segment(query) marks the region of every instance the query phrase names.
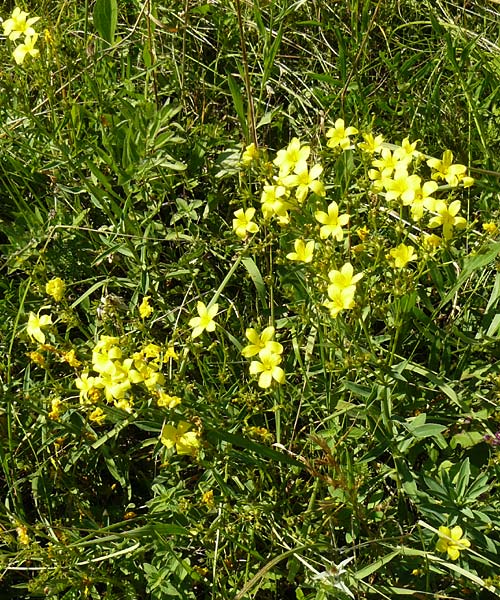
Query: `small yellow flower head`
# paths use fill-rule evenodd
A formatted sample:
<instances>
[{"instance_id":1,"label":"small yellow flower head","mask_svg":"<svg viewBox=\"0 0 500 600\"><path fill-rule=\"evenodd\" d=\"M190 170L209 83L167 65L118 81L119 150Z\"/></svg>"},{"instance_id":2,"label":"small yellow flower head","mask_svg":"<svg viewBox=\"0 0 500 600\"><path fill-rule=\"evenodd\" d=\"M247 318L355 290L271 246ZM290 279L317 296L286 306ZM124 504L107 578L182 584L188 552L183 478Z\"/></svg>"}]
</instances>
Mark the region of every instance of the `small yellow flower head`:
<instances>
[{"instance_id":1,"label":"small yellow flower head","mask_svg":"<svg viewBox=\"0 0 500 600\"><path fill-rule=\"evenodd\" d=\"M31 339L37 341L41 344L45 344L45 335L41 328L52 324L52 320L51 316L45 314L40 316L30 312L28 320L27 328L27 332Z\"/></svg>"},{"instance_id":2,"label":"small yellow flower head","mask_svg":"<svg viewBox=\"0 0 500 600\"><path fill-rule=\"evenodd\" d=\"M51 410L48 414L48 417L53 420L58 420L60 417L61 409L63 405L63 402L58 398L54 398L51 402Z\"/></svg>"},{"instance_id":3,"label":"small yellow flower head","mask_svg":"<svg viewBox=\"0 0 500 600\"><path fill-rule=\"evenodd\" d=\"M364 242L367 238L369 234L369 229L365 226L361 226L356 232L356 233L361 241Z\"/></svg>"},{"instance_id":4,"label":"small yellow flower head","mask_svg":"<svg viewBox=\"0 0 500 600\"><path fill-rule=\"evenodd\" d=\"M259 231L258 225L254 222L252 220L255 214L255 208L249 208L245 210L241 209L234 212L233 226L233 230L237 236L241 239L245 239L248 233L253 234Z\"/></svg>"},{"instance_id":5,"label":"small yellow flower head","mask_svg":"<svg viewBox=\"0 0 500 600\"><path fill-rule=\"evenodd\" d=\"M72 349L67 352L64 352L61 357L62 361L66 362L67 363L72 367L79 367L82 363L77 359L76 354L74 349Z\"/></svg>"},{"instance_id":6,"label":"small yellow flower head","mask_svg":"<svg viewBox=\"0 0 500 600\"><path fill-rule=\"evenodd\" d=\"M377 135L375 138L372 133L363 133L364 142L358 143L358 147L364 152L371 155L381 152L384 140L382 135Z\"/></svg>"},{"instance_id":7,"label":"small yellow flower head","mask_svg":"<svg viewBox=\"0 0 500 600\"><path fill-rule=\"evenodd\" d=\"M315 218L322 226L320 229L320 235L321 239L326 239L331 236L338 241L342 241L344 232L342 228L348 224L350 215L346 214L339 215L339 209L336 202L332 200L327 209L328 212L318 211L315 212Z\"/></svg>"},{"instance_id":8,"label":"small yellow flower head","mask_svg":"<svg viewBox=\"0 0 500 600\"><path fill-rule=\"evenodd\" d=\"M451 239L453 235L453 228L455 227L461 229L466 228L467 222L465 218L456 216L460 210L461 204L459 200L454 201L448 206L444 200L436 200L434 204L432 213L433 212L438 214L429 220L429 227L433 228L441 226L443 227L443 238L447 240Z\"/></svg>"},{"instance_id":9,"label":"small yellow flower head","mask_svg":"<svg viewBox=\"0 0 500 600\"><path fill-rule=\"evenodd\" d=\"M495 236L498 233L499 229L498 225L494 222L490 221L492 222L483 223L482 227L484 232L491 236Z\"/></svg>"},{"instance_id":10,"label":"small yellow flower head","mask_svg":"<svg viewBox=\"0 0 500 600\"><path fill-rule=\"evenodd\" d=\"M454 187L458 186L459 182L465 178L466 166L461 164L453 164L453 153L449 150L445 150L442 159L431 158L427 160L427 165L433 169L432 179L436 180L441 179L445 180L450 186ZM471 183L467 180L468 184L472 185L473 179Z\"/></svg>"},{"instance_id":11,"label":"small yellow flower head","mask_svg":"<svg viewBox=\"0 0 500 600\"><path fill-rule=\"evenodd\" d=\"M251 164L253 162L258 159L259 155L259 151L255 144L256 143L252 143L247 145L241 159L241 163L246 166Z\"/></svg>"},{"instance_id":12,"label":"small yellow flower head","mask_svg":"<svg viewBox=\"0 0 500 600\"><path fill-rule=\"evenodd\" d=\"M324 302L324 306L330 311L330 316L335 319L339 313L344 310L349 310L355 307L354 295L355 293L355 286L351 286L344 288L342 288L331 285L328 289L328 294L330 299Z\"/></svg>"},{"instance_id":13,"label":"small yellow flower head","mask_svg":"<svg viewBox=\"0 0 500 600\"><path fill-rule=\"evenodd\" d=\"M395 267L399 269L404 268L409 262L417 259L417 256L412 246L408 246L403 243L401 243L398 247L391 249L389 253L389 256L392 260Z\"/></svg>"},{"instance_id":14,"label":"small yellow flower head","mask_svg":"<svg viewBox=\"0 0 500 600\"><path fill-rule=\"evenodd\" d=\"M147 358L157 358L160 356L162 349L159 345L151 343L150 343L146 345L145 345L142 350L142 354Z\"/></svg>"},{"instance_id":15,"label":"small yellow flower head","mask_svg":"<svg viewBox=\"0 0 500 600\"><path fill-rule=\"evenodd\" d=\"M441 552L446 552L451 560L456 560L460 557L460 552L470 547L470 541L463 537L463 531L460 526L456 526L451 529L445 526L439 526L439 538L436 544L436 551Z\"/></svg>"},{"instance_id":16,"label":"small yellow flower head","mask_svg":"<svg viewBox=\"0 0 500 600\"><path fill-rule=\"evenodd\" d=\"M347 149L351 146L350 136L357 134L358 130L352 126L346 128L344 120L339 118L335 122L334 126L327 131L326 136L328 139L327 146L330 148L340 147L343 151Z\"/></svg>"},{"instance_id":17,"label":"small yellow flower head","mask_svg":"<svg viewBox=\"0 0 500 600\"><path fill-rule=\"evenodd\" d=\"M106 416L102 409L100 407L96 407L89 415L89 420L90 420L98 425L102 425L105 422Z\"/></svg>"},{"instance_id":18,"label":"small yellow flower head","mask_svg":"<svg viewBox=\"0 0 500 600\"><path fill-rule=\"evenodd\" d=\"M193 330L191 336L192 340L200 335L205 331L212 332L215 330L216 326L214 319L218 311L218 304L213 304L209 309L203 302L199 301L197 303L197 311L199 316L193 318L189 321L189 325Z\"/></svg>"},{"instance_id":19,"label":"small yellow flower head","mask_svg":"<svg viewBox=\"0 0 500 600\"><path fill-rule=\"evenodd\" d=\"M22 545L27 546L31 543L30 542L29 536L27 532L27 527L23 525L18 525L20 526L16 527L16 531L18 538L18 542Z\"/></svg>"},{"instance_id":20,"label":"small yellow flower head","mask_svg":"<svg viewBox=\"0 0 500 600\"><path fill-rule=\"evenodd\" d=\"M434 252L440 247L442 243L442 239L438 236L434 234L425 234L422 241L424 248L430 252Z\"/></svg>"},{"instance_id":21,"label":"small yellow flower head","mask_svg":"<svg viewBox=\"0 0 500 600\"><path fill-rule=\"evenodd\" d=\"M19 7L15 7L10 18L1 23L4 30L4 35L13 41L17 40L22 35L29 37L35 35L35 31L31 26L41 18L37 17L34 17L27 19L29 13L23 12Z\"/></svg>"},{"instance_id":22,"label":"small yellow flower head","mask_svg":"<svg viewBox=\"0 0 500 600\"><path fill-rule=\"evenodd\" d=\"M279 169L280 178L287 175L296 168L300 170L307 167L306 162L310 153L310 146L302 146L300 140L294 136L286 148L278 151L277 156L273 162Z\"/></svg>"},{"instance_id":23,"label":"small yellow flower head","mask_svg":"<svg viewBox=\"0 0 500 600\"><path fill-rule=\"evenodd\" d=\"M353 266L349 263L345 263L340 270L331 270L328 275L331 285L329 287L337 288L341 290L353 287L354 289L358 281L362 279L363 275L362 273L354 274Z\"/></svg>"},{"instance_id":24,"label":"small yellow flower head","mask_svg":"<svg viewBox=\"0 0 500 600\"><path fill-rule=\"evenodd\" d=\"M175 407L181 403L181 398L177 396L172 396L168 394L161 389L158 393L157 405L160 407L171 409Z\"/></svg>"},{"instance_id":25,"label":"small yellow flower head","mask_svg":"<svg viewBox=\"0 0 500 600\"><path fill-rule=\"evenodd\" d=\"M208 490L202 494L202 499L201 497L202 502L208 506L210 508L214 506L215 505L214 498L213 490Z\"/></svg>"},{"instance_id":26,"label":"small yellow flower head","mask_svg":"<svg viewBox=\"0 0 500 600\"><path fill-rule=\"evenodd\" d=\"M165 360L169 360L171 359L178 360L178 354L175 349L174 346L167 346L165 350L164 357Z\"/></svg>"},{"instance_id":27,"label":"small yellow flower head","mask_svg":"<svg viewBox=\"0 0 500 600\"><path fill-rule=\"evenodd\" d=\"M23 63L27 54L34 58L38 57L39 51L35 46L38 39L38 35L39 34L35 33L31 36L27 36L22 44L19 45L14 49L13 54L16 63L19 65Z\"/></svg>"},{"instance_id":28,"label":"small yellow flower head","mask_svg":"<svg viewBox=\"0 0 500 600\"><path fill-rule=\"evenodd\" d=\"M282 358L280 354L273 353L270 349L265 348L259 352L260 361L252 361L250 365L250 374L255 375L259 374L258 386L265 389L270 387L273 380L281 384L285 382L285 374L282 368L278 366L281 362Z\"/></svg>"},{"instance_id":29,"label":"small yellow flower head","mask_svg":"<svg viewBox=\"0 0 500 600\"><path fill-rule=\"evenodd\" d=\"M306 243L301 239L296 239L294 245L295 251L287 254L286 258L293 261L308 263L312 262L315 244L313 240Z\"/></svg>"},{"instance_id":30,"label":"small yellow flower head","mask_svg":"<svg viewBox=\"0 0 500 600\"><path fill-rule=\"evenodd\" d=\"M33 362L39 366L43 368L46 368L47 364L45 358L40 352L36 351L32 351L32 352L27 353L27 355L30 359Z\"/></svg>"},{"instance_id":31,"label":"small yellow flower head","mask_svg":"<svg viewBox=\"0 0 500 600\"><path fill-rule=\"evenodd\" d=\"M148 318L152 314L153 310L152 306L149 304L150 296L145 296L142 301L138 308L141 318L144 319Z\"/></svg>"},{"instance_id":32,"label":"small yellow flower head","mask_svg":"<svg viewBox=\"0 0 500 600\"><path fill-rule=\"evenodd\" d=\"M191 426L188 422L180 421L177 428L174 426L169 424L165 424L162 429L161 436L161 443L168 449L175 447L176 450L179 455L188 455L195 456L198 452L200 445L199 438L197 432L192 431L188 431Z\"/></svg>"},{"instance_id":33,"label":"small yellow flower head","mask_svg":"<svg viewBox=\"0 0 500 600\"><path fill-rule=\"evenodd\" d=\"M50 280L45 286L45 290L48 295L53 297L56 302L60 302L64 296L65 288L65 283L61 278L57 277Z\"/></svg>"},{"instance_id":34,"label":"small yellow flower head","mask_svg":"<svg viewBox=\"0 0 500 600\"><path fill-rule=\"evenodd\" d=\"M251 343L242 349L242 354L246 359L261 353L265 349L274 354L282 354L283 350L283 346L279 342L273 341L275 331L274 327L270 326L265 328L260 335L254 328L248 328L245 333L246 337Z\"/></svg>"},{"instance_id":35,"label":"small yellow flower head","mask_svg":"<svg viewBox=\"0 0 500 600\"><path fill-rule=\"evenodd\" d=\"M323 166L316 164L309 170L306 163L300 163L295 168L293 174L283 177L281 180L284 186L288 188L295 188L295 197L298 203L302 204L310 191L320 196L325 196L326 192L325 191L324 184L318 180L323 170Z\"/></svg>"}]
</instances>

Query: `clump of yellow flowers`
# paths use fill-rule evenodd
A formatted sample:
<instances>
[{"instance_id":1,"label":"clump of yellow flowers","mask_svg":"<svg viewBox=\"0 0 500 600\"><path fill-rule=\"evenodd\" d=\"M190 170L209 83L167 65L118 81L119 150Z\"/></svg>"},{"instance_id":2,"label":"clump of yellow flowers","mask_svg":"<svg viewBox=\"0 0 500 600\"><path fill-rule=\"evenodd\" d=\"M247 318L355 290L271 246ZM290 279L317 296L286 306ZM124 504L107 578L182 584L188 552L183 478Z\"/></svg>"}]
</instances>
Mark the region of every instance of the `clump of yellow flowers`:
<instances>
[{"instance_id":1,"label":"clump of yellow flowers","mask_svg":"<svg viewBox=\"0 0 500 600\"><path fill-rule=\"evenodd\" d=\"M18 40L24 35L24 41L16 46L13 52L14 61L18 64L22 64L28 55L34 58L39 57L39 50L35 47L38 40L39 35L32 26L39 21L40 17L34 17L28 18L29 13L22 11L19 7L15 7L10 18L6 19L2 24L4 36L12 41Z\"/></svg>"}]
</instances>

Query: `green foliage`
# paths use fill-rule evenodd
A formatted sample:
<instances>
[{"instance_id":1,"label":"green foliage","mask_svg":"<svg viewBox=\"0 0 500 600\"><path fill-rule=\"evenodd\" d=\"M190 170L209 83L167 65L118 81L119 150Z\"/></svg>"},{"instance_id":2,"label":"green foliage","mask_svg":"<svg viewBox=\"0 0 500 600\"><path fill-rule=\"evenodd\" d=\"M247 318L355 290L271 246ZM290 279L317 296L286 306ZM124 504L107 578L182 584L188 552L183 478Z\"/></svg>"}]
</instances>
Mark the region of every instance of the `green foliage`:
<instances>
[{"instance_id":1,"label":"green foliage","mask_svg":"<svg viewBox=\"0 0 500 600\"><path fill-rule=\"evenodd\" d=\"M28 34L12 39L4 25L15 6L2 7L5 35L0 44L0 242L1 246L0 321L0 596L11 598L91 599L159 598L245 600L399 597L405 595L481 598L499 596L499 508L500 389L499 350L499 66L496 15L487 3L456 4L397 0L205 2L112 1L72 3L46 0L21 5L39 36L35 52L17 64L12 53ZM375 164L382 150L363 151L363 134L384 134L384 149L403 156L412 142L419 153L407 161L402 186L414 176L437 184L418 216L418 193L403 200L392 175ZM460 167L437 176L447 147ZM357 129L335 144L340 118ZM335 233L328 211L334 201L340 216ZM292 145L305 159L282 159ZM458 537L444 538L443 526Z\"/></svg>"}]
</instances>

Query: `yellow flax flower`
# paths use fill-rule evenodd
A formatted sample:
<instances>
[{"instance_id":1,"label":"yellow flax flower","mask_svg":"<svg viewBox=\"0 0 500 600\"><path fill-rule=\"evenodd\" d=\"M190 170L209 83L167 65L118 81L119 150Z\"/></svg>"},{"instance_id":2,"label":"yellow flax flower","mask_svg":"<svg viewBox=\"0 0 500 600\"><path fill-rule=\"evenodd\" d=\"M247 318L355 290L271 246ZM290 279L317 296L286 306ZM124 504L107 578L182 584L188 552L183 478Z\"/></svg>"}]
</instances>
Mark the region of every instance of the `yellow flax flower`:
<instances>
[{"instance_id":1,"label":"yellow flax flower","mask_svg":"<svg viewBox=\"0 0 500 600\"><path fill-rule=\"evenodd\" d=\"M460 210L461 204L459 200L454 201L448 206L444 200L436 200L434 204L432 212L437 213L435 217L434 215L429 221L429 227L433 228L442 226L443 230L443 238L447 240L451 239L453 235L453 228L455 227L461 229L466 227L467 223L465 218L456 216Z\"/></svg>"},{"instance_id":2,"label":"yellow flax flower","mask_svg":"<svg viewBox=\"0 0 500 600\"><path fill-rule=\"evenodd\" d=\"M269 326L264 329L260 335L254 328L247 328L245 334L250 343L242 349L242 354L246 359L261 353L265 348L275 354L282 354L283 350L283 346L279 342L273 341L273 339L275 332L275 327Z\"/></svg>"},{"instance_id":3,"label":"yellow flax flower","mask_svg":"<svg viewBox=\"0 0 500 600\"><path fill-rule=\"evenodd\" d=\"M337 292L333 290L342 290L352 288L353 293L354 293L356 285L363 276L362 272L355 275L352 265L349 263L345 263L340 270L331 270L328 275L330 282L328 289L328 293L330 297Z\"/></svg>"},{"instance_id":4,"label":"yellow flax flower","mask_svg":"<svg viewBox=\"0 0 500 600\"><path fill-rule=\"evenodd\" d=\"M26 37L30 37L35 35L35 31L31 25L35 24L41 17L34 17L27 19L29 13L22 11L19 7L15 7L10 18L1 23L4 30L4 35L13 41L17 40L22 34Z\"/></svg>"},{"instance_id":5,"label":"yellow flax flower","mask_svg":"<svg viewBox=\"0 0 500 600\"><path fill-rule=\"evenodd\" d=\"M245 150L242 155L241 162L244 165L249 165L257 159L259 155L259 151L254 142L245 147Z\"/></svg>"},{"instance_id":6,"label":"yellow flax flower","mask_svg":"<svg viewBox=\"0 0 500 600\"><path fill-rule=\"evenodd\" d=\"M351 286L344 288L333 286L329 286L328 293L330 299L324 302L324 306L330 311L330 316L335 319L342 310L348 310L354 308L355 304L354 298L355 286Z\"/></svg>"},{"instance_id":7,"label":"yellow flax flower","mask_svg":"<svg viewBox=\"0 0 500 600\"><path fill-rule=\"evenodd\" d=\"M294 243L294 247L295 251L287 254L286 258L293 261L308 263L312 262L314 251L315 244L313 240L306 243L301 239L297 239Z\"/></svg>"},{"instance_id":8,"label":"yellow flax flower","mask_svg":"<svg viewBox=\"0 0 500 600\"><path fill-rule=\"evenodd\" d=\"M330 148L340 147L343 151L347 149L351 146L350 136L357 134L358 130L352 126L345 127L345 123L344 120L339 118L335 121L334 126L327 131L326 136L328 138L327 146Z\"/></svg>"},{"instance_id":9,"label":"yellow flax flower","mask_svg":"<svg viewBox=\"0 0 500 600\"><path fill-rule=\"evenodd\" d=\"M377 135L376 137L371 133L362 133L364 142L358 143L358 147L364 152L372 155L381 152L384 140L382 135Z\"/></svg>"},{"instance_id":10,"label":"yellow flax flower","mask_svg":"<svg viewBox=\"0 0 500 600\"><path fill-rule=\"evenodd\" d=\"M260 361L252 361L250 365L250 374L255 375L259 374L258 386L265 389L270 387L273 380L281 384L285 382L285 371L278 365L281 363L282 359L281 355L274 353L268 348L264 348L259 354Z\"/></svg>"},{"instance_id":11,"label":"yellow flax flower","mask_svg":"<svg viewBox=\"0 0 500 600\"><path fill-rule=\"evenodd\" d=\"M295 187L295 197L298 203L302 204L306 198L310 190L319 196L323 196L326 194L324 184L318 180L323 170L322 166L318 164L315 165L309 170L306 163L300 163L294 168L294 173L283 178L282 182L287 188Z\"/></svg>"},{"instance_id":12,"label":"yellow flax flower","mask_svg":"<svg viewBox=\"0 0 500 600\"><path fill-rule=\"evenodd\" d=\"M279 169L280 177L286 176L296 168L302 170L304 166L307 168L306 163L310 153L310 146L302 146L300 140L294 136L287 147L278 151L275 159L273 162Z\"/></svg>"},{"instance_id":13,"label":"yellow flax flower","mask_svg":"<svg viewBox=\"0 0 500 600\"><path fill-rule=\"evenodd\" d=\"M106 415L100 407L96 407L89 415L89 420L93 421L94 422L98 425L102 425L106 419Z\"/></svg>"},{"instance_id":14,"label":"yellow flax flower","mask_svg":"<svg viewBox=\"0 0 500 600\"><path fill-rule=\"evenodd\" d=\"M403 243L401 243L398 247L394 248L389 251L389 256L392 260L395 267L398 268L404 268L409 262L417 259L417 256L412 246L408 246Z\"/></svg>"},{"instance_id":15,"label":"yellow flax flower","mask_svg":"<svg viewBox=\"0 0 500 600\"><path fill-rule=\"evenodd\" d=\"M261 208L265 219L269 219L273 216L283 219L287 219L287 211L289 207L288 203L286 201L287 195L287 191L285 187L281 185L264 185L260 200L262 205Z\"/></svg>"},{"instance_id":16,"label":"yellow flax flower","mask_svg":"<svg viewBox=\"0 0 500 600\"><path fill-rule=\"evenodd\" d=\"M19 65L23 63L27 54L34 58L38 57L39 51L35 46L38 39L38 34L35 33L31 36L27 36L22 44L19 45L14 49L13 54L16 63Z\"/></svg>"},{"instance_id":17,"label":"yellow flax flower","mask_svg":"<svg viewBox=\"0 0 500 600\"><path fill-rule=\"evenodd\" d=\"M64 295L65 289L65 285L64 281L60 278L56 277L47 282L45 289L46 293L50 296L53 297L56 302L60 302Z\"/></svg>"},{"instance_id":18,"label":"yellow flax flower","mask_svg":"<svg viewBox=\"0 0 500 600\"><path fill-rule=\"evenodd\" d=\"M318 211L315 212L315 218L322 226L320 229L320 235L321 239L325 239L331 236L338 241L343 240L343 231L342 227L347 225L349 221L349 215L345 214L339 215L339 209L336 202L332 200L327 209L328 212Z\"/></svg>"},{"instance_id":19,"label":"yellow flax flower","mask_svg":"<svg viewBox=\"0 0 500 600\"><path fill-rule=\"evenodd\" d=\"M163 390L159 390L158 392L157 405L160 407L171 409L180 404L181 402L181 398L177 396L172 396L168 394Z\"/></svg>"},{"instance_id":20,"label":"yellow flax flower","mask_svg":"<svg viewBox=\"0 0 500 600\"><path fill-rule=\"evenodd\" d=\"M483 223L482 228L484 232L491 236L495 236L498 233L499 229L498 225L494 222L486 222L488 223Z\"/></svg>"},{"instance_id":21,"label":"yellow flax flower","mask_svg":"<svg viewBox=\"0 0 500 600\"><path fill-rule=\"evenodd\" d=\"M233 226L233 230L237 236L241 239L245 239L247 237L248 233L253 234L259 231L258 225L254 222L252 220L255 214L255 208L249 208L245 210L241 209L234 212Z\"/></svg>"},{"instance_id":22,"label":"yellow flax flower","mask_svg":"<svg viewBox=\"0 0 500 600\"><path fill-rule=\"evenodd\" d=\"M188 431L191 427L189 423L182 421L180 421L177 427L169 424L165 424L162 429L161 436L161 443L168 449L175 448L179 455L189 455L193 456L197 454L200 444L197 432L193 431Z\"/></svg>"},{"instance_id":23,"label":"yellow flax flower","mask_svg":"<svg viewBox=\"0 0 500 600\"><path fill-rule=\"evenodd\" d=\"M30 312L28 320L27 328L27 332L31 339L37 341L41 344L45 344L45 335L41 328L52 324L52 319L50 315L45 314L40 316L37 313L36 315L32 312Z\"/></svg>"},{"instance_id":24,"label":"yellow flax flower","mask_svg":"<svg viewBox=\"0 0 500 600\"><path fill-rule=\"evenodd\" d=\"M445 150L441 159L431 158L427 160L427 164L434 171L431 176L433 180L444 179L451 187L456 187L465 176L466 170L466 166L461 164L453 164L453 155L451 150Z\"/></svg>"},{"instance_id":25,"label":"yellow flax flower","mask_svg":"<svg viewBox=\"0 0 500 600\"><path fill-rule=\"evenodd\" d=\"M451 560L456 560L460 557L460 552L470 547L470 541L463 537L463 531L460 526L456 526L451 529L445 526L439 526L439 538L436 544L436 550L439 552L446 552Z\"/></svg>"},{"instance_id":26,"label":"yellow flax flower","mask_svg":"<svg viewBox=\"0 0 500 600\"><path fill-rule=\"evenodd\" d=\"M218 303L214 304L209 308L202 302L198 300L197 305L198 317L194 317L189 321L189 325L193 330L191 336L193 340L205 331L212 332L215 330L216 326L214 319L218 311Z\"/></svg>"}]
</instances>

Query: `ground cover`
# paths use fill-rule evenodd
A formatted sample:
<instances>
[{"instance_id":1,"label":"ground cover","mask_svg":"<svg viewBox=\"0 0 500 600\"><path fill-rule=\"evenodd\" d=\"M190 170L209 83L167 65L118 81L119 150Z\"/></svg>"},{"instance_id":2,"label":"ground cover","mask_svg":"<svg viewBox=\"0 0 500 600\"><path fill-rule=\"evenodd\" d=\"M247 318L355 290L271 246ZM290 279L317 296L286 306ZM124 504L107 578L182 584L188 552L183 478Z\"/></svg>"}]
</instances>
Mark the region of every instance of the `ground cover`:
<instances>
[{"instance_id":1,"label":"ground cover","mask_svg":"<svg viewBox=\"0 0 500 600\"><path fill-rule=\"evenodd\" d=\"M494 598L499 595L498 469L500 440L499 303L500 42L497 2L326 1L86 1L36 0L2 6L0 57L0 242L2 246L0 400L0 598L132 598L303 599L399 597Z\"/></svg>"}]
</instances>

